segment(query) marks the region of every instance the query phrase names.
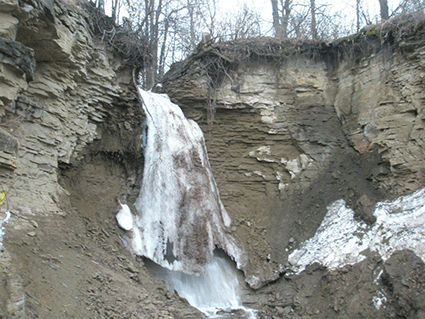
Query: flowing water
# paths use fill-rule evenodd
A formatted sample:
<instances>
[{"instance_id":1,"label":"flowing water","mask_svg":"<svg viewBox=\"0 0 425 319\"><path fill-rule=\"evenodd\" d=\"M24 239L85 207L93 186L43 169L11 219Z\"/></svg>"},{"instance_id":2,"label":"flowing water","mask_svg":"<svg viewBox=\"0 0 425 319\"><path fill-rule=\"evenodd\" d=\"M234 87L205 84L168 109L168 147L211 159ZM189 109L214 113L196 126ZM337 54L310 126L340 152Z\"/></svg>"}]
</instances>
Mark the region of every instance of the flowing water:
<instances>
[{"instance_id":1,"label":"flowing water","mask_svg":"<svg viewBox=\"0 0 425 319\"><path fill-rule=\"evenodd\" d=\"M128 249L153 261L155 265L151 267L158 278L164 281L171 290L175 290L191 304L212 318L255 318L255 312L241 306L239 290L240 284L236 267L242 268L246 262L243 251L230 234L231 221L220 199L219 192L212 175L202 132L196 123L185 118L180 108L166 97L148 92L140 91L144 102L143 107L147 115L142 138L145 162L143 182L136 204L137 213L134 217L127 205L122 204L117 219L121 227L129 232L125 241ZM378 203L374 213L377 221L371 226L354 219L354 211L341 200L335 202L328 207L328 212L315 235L290 254L289 259L289 270L299 274L308 265L317 262L331 269L357 263L365 258L364 251L376 251L385 261L397 249L411 249L425 261L425 249L423 243L425 236L425 188L392 202ZM385 296L377 295L373 302L377 310L385 300ZM213 254L218 247L224 254ZM0 229L0 246L2 233Z\"/></svg>"},{"instance_id":2,"label":"flowing water","mask_svg":"<svg viewBox=\"0 0 425 319\"><path fill-rule=\"evenodd\" d=\"M228 318L232 317L239 318L256 318L256 311L243 307L241 303L240 296L241 285L245 284L233 261L222 252L215 252L210 263L205 268L205 273L196 276L183 273L183 272L169 270L153 263L147 263L146 266L154 276L164 282L167 287L172 291L177 291L180 296L184 298L193 306L199 309L209 318Z\"/></svg>"}]
</instances>

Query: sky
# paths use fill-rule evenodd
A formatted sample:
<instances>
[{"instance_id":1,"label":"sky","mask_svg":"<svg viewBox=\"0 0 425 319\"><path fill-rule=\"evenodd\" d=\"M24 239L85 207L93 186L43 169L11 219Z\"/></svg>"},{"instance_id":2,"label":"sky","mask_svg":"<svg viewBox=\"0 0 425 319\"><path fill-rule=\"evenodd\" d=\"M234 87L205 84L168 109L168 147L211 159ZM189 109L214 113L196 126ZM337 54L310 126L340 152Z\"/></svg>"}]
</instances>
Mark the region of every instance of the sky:
<instances>
[{"instance_id":1,"label":"sky","mask_svg":"<svg viewBox=\"0 0 425 319\"><path fill-rule=\"evenodd\" d=\"M262 21L261 28L261 34L267 36L273 36L274 32L272 25L272 9L270 0L216 0L219 12L218 16L232 16L232 12L236 13L242 9L246 5L255 12L259 12ZM356 0L316 0L316 6L318 7L325 5L329 6L328 10L335 13L338 12L338 17L331 21L337 26L337 33L332 36L341 37L356 33L356 13L355 6ZM379 0L362 0L363 11L367 12L373 23L379 22ZM388 0L390 14L397 6L401 0ZM105 0L106 13L110 15L111 0ZM129 16L123 7L120 13L120 17ZM293 0L297 2L309 3L309 0ZM360 27L362 28L366 23L362 22ZM197 30L201 33L209 30ZM174 59L179 58L174 55ZM125 0L121 0L123 3Z\"/></svg>"},{"instance_id":2,"label":"sky","mask_svg":"<svg viewBox=\"0 0 425 319\"><path fill-rule=\"evenodd\" d=\"M256 8L260 11L266 15L271 15L271 0L219 0L219 4L221 8L225 11L230 11L238 7L242 7L245 2L251 7ZM343 1L339 0L316 0L316 6L326 4L331 6L335 10L349 10L354 12L355 0L347 0ZM379 0L363 0L363 6L368 9L375 14L379 14ZM399 0L388 0L389 4L390 10L395 8L396 4L398 4Z\"/></svg>"},{"instance_id":3,"label":"sky","mask_svg":"<svg viewBox=\"0 0 425 319\"><path fill-rule=\"evenodd\" d=\"M218 0L219 6L223 12L231 12L238 8L242 8L244 4L247 4L249 8L256 9L256 11L261 12L261 16L264 20L268 20L271 28L272 12L270 0ZM327 5L330 7L331 11L340 11L344 15L346 20L350 20L354 23L356 14L355 9L355 0L316 0L316 6ZM379 0L362 0L362 5L365 11L368 11L371 17L379 18ZM400 0L388 0L390 14L397 6ZM374 23L377 19L373 19ZM303 1L307 3L307 0Z\"/></svg>"},{"instance_id":4,"label":"sky","mask_svg":"<svg viewBox=\"0 0 425 319\"><path fill-rule=\"evenodd\" d=\"M239 9L243 8L244 4L257 12L260 12L264 25L262 32L266 35L273 35L272 24L272 15L271 0L216 0L218 4L219 10L222 14L235 12ZM316 0L316 6L327 5L332 12L340 12L346 24L355 25L355 18L356 14L355 9L355 4L356 0ZM365 11L368 12L373 22L379 21L379 0L362 0L362 5ZM400 0L388 0L390 14L397 6ZM110 4L111 0L105 0L107 12L110 16ZM308 0L294 0L294 2L308 2ZM120 16L125 16L127 13L121 12Z\"/></svg>"}]
</instances>

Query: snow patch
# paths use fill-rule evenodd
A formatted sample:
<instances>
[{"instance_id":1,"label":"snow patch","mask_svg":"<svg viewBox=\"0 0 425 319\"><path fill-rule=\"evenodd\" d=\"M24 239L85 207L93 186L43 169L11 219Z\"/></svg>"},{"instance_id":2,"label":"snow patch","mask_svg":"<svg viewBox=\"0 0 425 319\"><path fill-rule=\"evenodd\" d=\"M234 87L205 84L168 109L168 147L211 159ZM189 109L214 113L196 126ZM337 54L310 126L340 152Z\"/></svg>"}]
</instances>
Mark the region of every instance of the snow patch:
<instances>
[{"instance_id":1,"label":"snow patch","mask_svg":"<svg viewBox=\"0 0 425 319\"><path fill-rule=\"evenodd\" d=\"M11 216L11 213L8 211L6 211L6 215L4 219L0 219L0 258L1 256L1 251L3 244L3 242L2 242L5 232L5 227L2 225L8 222Z\"/></svg>"},{"instance_id":2,"label":"snow patch","mask_svg":"<svg viewBox=\"0 0 425 319\"><path fill-rule=\"evenodd\" d=\"M285 183L284 180L284 176L282 172L277 171L276 174L276 178L278 182L279 180L278 189L281 192L285 190L285 189L288 185L288 183Z\"/></svg>"},{"instance_id":3,"label":"snow patch","mask_svg":"<svg viewBox=\"0 0 425 319\"><path fill-rule=\"evenodd\" d=\"M129 231L133 229L134 224L133 220L133 216L128 205L120 203L119 204L121 208L117 214L116 217L118 223L121 228L127 231Z\"/></svg>"},{"instance_id":4,"label":"snow patch","mask_svg":"<svg viewBox=\"0 0 425 319\"><path fill-rule=\"evenodd\" d=\"M346 205L344 200L339 200L328 206L328 212L314 236L302 244L300 248L292 252L288 259L292 271L299 274L307 266L316 262L333 269L362 261L366 257L361 253L367 249L378 252L385 262L396 250L410 249L425 262L425 187L410 195L402 197L392 202L382 202L377 204L375 210L376 221L372 228L363 222L354 220L354 211Z\"/></svg>"},{"instance_id":5,"label":"snow patch","mask_svg":"<svg viewBox=\"0 0 425 319\"><path fill-rule=\"evenodd\" d=\"M299 176L302 171L307 169L313 161L313 160L309 158L306 154L300 154L299 156L292 160L288 160L284 158L281 158L281 163L285 165L286 170L290 173L291 177L291 179L293 179Z\"/></svg>"},{"instance_id":6,"label":"snow patch","mask_svg":"<svg viewBox=\"0 0 425 319\"><path fill-rule=\"evenodd\" d=\"M379 290L378 292L377 290L377 295L375 296L373 296L372 301L374 305L375 309L379 310L383 305L385 308L384 303L388 302L384 291Z\"/></svg>"},{"instance_id":7,"label":"snow patch","mask_svg":"<svg viewBox=\"0 0 425 319\"><path fill-rule=\"evenodd\" d=\"M271 147L269 146L260 146L257 150L249 152L249 156L252 157L256 158L259 162L263 162L272 163L276 162L276 160L272 158L270 158L267 156L271 156Z\"/></svg>"},{"instance_id":8,"label":"snow patch","mask_svg":"<svg viewBox=\"0 0 425 319\"><path fill-rule=\"evenodd\" d=\"M261 117L261 119L263 123L268 124L274 124L277 120L277 118L275 114L274 110L268 109L263 109L260 111Z\"/></svg>"}]
</instances>

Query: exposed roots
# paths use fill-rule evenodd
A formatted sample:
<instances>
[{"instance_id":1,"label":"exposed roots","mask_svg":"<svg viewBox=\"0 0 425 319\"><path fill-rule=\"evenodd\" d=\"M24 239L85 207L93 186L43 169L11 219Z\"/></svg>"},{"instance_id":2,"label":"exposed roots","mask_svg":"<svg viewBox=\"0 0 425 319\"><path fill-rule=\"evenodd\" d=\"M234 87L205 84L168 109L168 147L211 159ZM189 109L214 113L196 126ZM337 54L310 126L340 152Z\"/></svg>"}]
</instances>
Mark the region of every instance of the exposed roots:
<instances>
[{"instance_id":1,"label":"exposed roots","mask_svg":"<svg viewBox=\"0 0 425 319\"><path fill-rule=\"evenodd\" d=\"M201 69L202 76L206 76L208 88L208 95L206 105L209 126L213 123L216 104L216 91L223 83L226 77L230 79L232 84L232 90L238 92L238 84L232 82L231 72L236 70L241 63L265 61L274 63L278 66L284 64L291 58L301 57L325 63L330 74L336 70L342 61L350 65L356 64L366 57L381 52L384 59L390 59L394 50L398 50L403 54L412 49L411 45L415 43L415 39L419 40L423 39L425 31L425 21L423 17L415 14L405 14L379 24L365 27L358 34L332 41L321 41L301 39L281 39L266 37L242 39L233 41L214 43L201 43L193 54L183 62L175 65L163 78L164 91L167 91L167 87L176 87L183 85L184 79L192 73L195 66Z\"/></svg>"},{"instance_id":2,"label":"exposed roots","mask_svg":"<svg viewBox=\"0 0 425 319\"><path fill-rule=\"evenodd\" d=\"M130 22L122 26L116 25L112 18L102 13L92 2L82 1L80 5L90 14L90 21L94 35L98 37L100 41L106 43L118 52L124 60L127 65L138 70L151 63L151 56L147 40L139 35L138 33L131 30Z\"/></svg>"}]
</instances>

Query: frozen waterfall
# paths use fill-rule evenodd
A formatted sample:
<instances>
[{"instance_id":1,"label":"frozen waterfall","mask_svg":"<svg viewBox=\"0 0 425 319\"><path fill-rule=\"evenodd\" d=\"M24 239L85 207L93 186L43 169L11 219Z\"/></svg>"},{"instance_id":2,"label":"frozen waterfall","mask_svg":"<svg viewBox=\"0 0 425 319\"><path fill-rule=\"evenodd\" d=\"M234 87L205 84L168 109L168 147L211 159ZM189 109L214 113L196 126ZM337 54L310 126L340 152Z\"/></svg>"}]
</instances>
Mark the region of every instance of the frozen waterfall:
<instances>
[{"instance_id":1,"label":"frozen waterfall","mask_svg":"<svg viewBox=\"0 0 425 319\"><path fill-rule=\"evenodd\" d=\"M142 142L144 150L144 174L140 192L135 204L137 214L133 215L128 206L120 203L121 209L116 217L120 227L127 231L126 246L137 255L144 256L168 270L161 270L163 280L167 282L171 289L175 289L194 306L210 314L210 308L240 308L237 294L238 282L235 265L229 266L228 261L213 255L214 250L221 249L236 262L239 269L245 262L242 250L230 234L231 221L220 199L219 192L212 174L202 131L194 121L186 119L180 108L169 100L167 96L139 90L143 101L143 108L146 114L146 119L143 127Z\"/></svg>"},{"instance_id":2,"label":"frozen waterfall","mask_svg":"<svg viewBox=\"0 0 425 319\"><path fill-rule=\"evenodd\" d=\"M142 138L144 146L144 176L139 196L135 204L138 214L135 218L136 232L132 247L136 254L147 257L163 267L188 273L202 273L206 264L210 261L215 247L221 248L236 261L238 267L242 266L242 252L228 231L231 221L220 199L219 192L212 175L202 131L194 121L186 119L180 108L169 100L166 96L140 90L146 115L146 121Z\"/></svg>"}]
</instances>

